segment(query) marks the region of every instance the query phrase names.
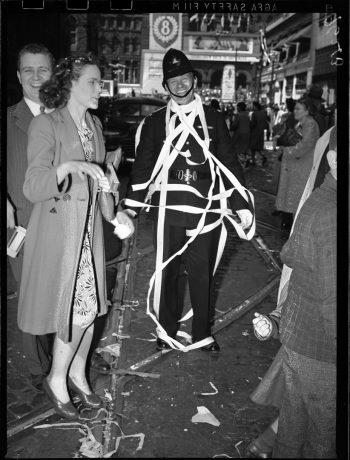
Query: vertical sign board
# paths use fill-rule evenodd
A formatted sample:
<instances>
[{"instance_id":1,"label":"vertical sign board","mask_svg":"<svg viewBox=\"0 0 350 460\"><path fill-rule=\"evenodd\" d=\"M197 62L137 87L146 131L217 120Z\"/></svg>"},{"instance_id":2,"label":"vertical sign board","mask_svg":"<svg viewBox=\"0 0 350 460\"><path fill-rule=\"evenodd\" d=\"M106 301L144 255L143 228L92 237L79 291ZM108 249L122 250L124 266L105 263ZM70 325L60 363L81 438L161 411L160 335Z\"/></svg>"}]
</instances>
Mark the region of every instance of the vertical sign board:
<instances>
[{"instance_id":1,"label":"vertical sign board","mask_svg":"<svg viewBox=\"0 0 350 460\"><path fill-rule=\"evenodd\" d=\"M235 94L235 66L233 65L225 65L223 70L222 81L222 89L221 98L222 102L231 102L234 100Z\"/></svg>"},{"instance_id":2,"label":"vertical sign board","mask_svg":"<svg viewBox=\"0 0 350 460\"><path fill-rule=\"evenodd\" d=\"M162 86L163 75L162 68L163 53L159 52L153 52L146 50L142 50L142 66L141 71L143 76L142 81L142 94L153 95L153 96L157 93L161 94L165 92Z\"/></svg>"},{"instance_id":3,"label":"vertical sign board","mask_svg":"<svg viewBox=\"0 0 350 460\"><path fill-rule=\"evenodd\" d=\"M147 94L153 94L155 91L163 93L162 80L162 60L167 50L171 48L182 49L182 13L150 13L150 29L149 50L144 50L142 57L142 93Z\"/></svg>"}]
</instances>

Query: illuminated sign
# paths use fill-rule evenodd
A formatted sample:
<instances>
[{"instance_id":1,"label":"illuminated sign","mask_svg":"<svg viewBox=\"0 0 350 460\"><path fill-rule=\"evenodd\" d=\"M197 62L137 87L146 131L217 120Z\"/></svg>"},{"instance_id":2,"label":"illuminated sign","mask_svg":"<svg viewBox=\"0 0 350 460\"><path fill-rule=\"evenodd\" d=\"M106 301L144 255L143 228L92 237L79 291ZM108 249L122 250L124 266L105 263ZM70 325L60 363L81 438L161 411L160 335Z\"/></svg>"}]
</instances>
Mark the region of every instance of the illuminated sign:
<instances>
[{"instance_id":1,"label":"illuminated sign","mask_svg":"<svg viewBox=\"0 0 350 460\"><path fill-rule=\"evenodd\" d=\"M114 84L113 80L102 80L103 84L101 95L101 97L113 97L114 93Z\"/></svg>"},{"instance_id":2,"label":"illuminated sign","mask_svg":"<svg viewBox=\"0 0 350 460\"><path fill-rule=\"evenodd\" d=\"M233 54L253 54L253 38L232 38L225 36L219 36L211 37L203 36L197 35L199 36L189 36L189 51L209 51L215 53L229 52Z\"/></svg>"},{"instance_id":3,"label":"illuminated sign","mask_svg":"<svg viewBox=\"0 0 350 460\"><path fill-rule=\"evenodd\" d=\"M221 97L222 101L233 101L235 94L235 66L233 65L225 65L223 70L222 83L222 90Z\"/></svg>"}]
</instances>

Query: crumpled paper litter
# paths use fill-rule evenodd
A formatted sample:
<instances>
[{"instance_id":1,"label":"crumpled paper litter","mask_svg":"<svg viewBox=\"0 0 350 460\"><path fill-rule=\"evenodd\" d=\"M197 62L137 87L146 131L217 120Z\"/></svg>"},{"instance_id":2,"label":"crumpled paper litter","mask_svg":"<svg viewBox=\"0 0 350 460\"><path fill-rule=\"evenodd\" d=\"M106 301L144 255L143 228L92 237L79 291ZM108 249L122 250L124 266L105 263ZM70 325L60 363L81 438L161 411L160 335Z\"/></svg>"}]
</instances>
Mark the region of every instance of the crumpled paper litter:
<instances>
[{"instance_id":1,"label":"crumpled paper litter","mask_svg":"<svg viewBox=\"0 0 350 460\"><path fill-rule=\"evenodd\" d=\"M207 423L215 426L219 426L221 424L220 423L214 415L204 406L197 406L197 414L196 414L192 417L191 422L196 423Z\"/></svg>"}]
</instances>

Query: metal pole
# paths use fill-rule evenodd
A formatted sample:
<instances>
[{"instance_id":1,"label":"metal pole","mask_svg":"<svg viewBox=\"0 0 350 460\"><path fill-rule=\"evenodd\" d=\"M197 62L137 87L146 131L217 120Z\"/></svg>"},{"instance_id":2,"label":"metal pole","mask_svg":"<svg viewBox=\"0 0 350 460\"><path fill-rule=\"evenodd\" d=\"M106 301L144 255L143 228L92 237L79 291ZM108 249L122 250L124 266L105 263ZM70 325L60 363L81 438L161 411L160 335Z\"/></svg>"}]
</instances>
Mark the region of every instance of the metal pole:
<instances>
[{"instance_id":1,"label":"metal pole","mask_svg":"<svg viewBox=\"0 0 350 460\"><path fill-rule=\"evenodd\" d=\"M262 61L260 61L259 66L259 75L257 89L257 101L259 101L260 94L261 80L262 74L262 70L263 66Z\"/></svg>"},{"instance_id":2,"label":"metal pole","mask_svg":"<svg viewBox=\"0 0 350 460\"><path fill-rule=\"evenodd\" d=\"M274 56L271 56L272 64L271 76L270 83L270 103L273 102L274 94L274 89L273 85L274 77L274 65L275 63Z\"/></svg>"}]
</instances>

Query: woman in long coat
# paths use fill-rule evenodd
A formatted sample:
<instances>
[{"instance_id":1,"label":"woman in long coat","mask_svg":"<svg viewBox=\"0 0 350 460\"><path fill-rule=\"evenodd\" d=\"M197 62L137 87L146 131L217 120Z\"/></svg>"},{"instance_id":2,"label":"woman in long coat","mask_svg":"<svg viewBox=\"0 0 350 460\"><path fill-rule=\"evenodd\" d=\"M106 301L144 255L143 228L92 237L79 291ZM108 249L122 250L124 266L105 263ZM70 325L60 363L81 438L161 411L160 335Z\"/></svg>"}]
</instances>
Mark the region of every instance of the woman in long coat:
<instances>
[{"instance_id":1,"label":"woman in long coat","mask_svg":"<svg viewBox=\"0 0 350 460\"><path fill-rule=\"evenodd\" d=\"M66 58L56 67L50 80L40 88L40 99L49 108L57 108L53 112L35 117L29 127L28 150L28 167L23 188L26 198L34 204L27 231L19 302L18 323L21 330L36 335L56 333L54 345L51 371L42 384L57 413L70 419L79 415L71 401L67 386L67 376L70 389L76 392L85 406L96 408L101 406L102 400L91 391L85 375L86 362L92 339L95 317L107 313L104 248L101 211L99 206L98 189L108 191L108 182L101 167L105 159L105 153L101 123L87 112L88 107L96 110L101 91L101 76L95 60L89 57L75 58ZM118 213L121 222L128 220L124 213Z\"/></svg>"},{"instance_id":2,"label":"woman in long coat","mask_svg":"<svg viewBox=\"0 0 350 460\"><path fill-rule=\"evenodd\" d=\"M233 137L233 142L236 153L239 157L243 157L246 161L249 153L250 141L250 120L248 112L246 110L246 104L243 102L239 102L237 105L237 111L238 111L232 124L232 128L234 132Z\"/></svg>"},{"instance_id":3,"label":"woman in long coat","mask_svg":"<svg viewBox=\"0 0 350 460\"><path fill-rule=\"evenodd\" d=\"M295 214L310 172L312 167L314 149L317 141L320 136L317 122L311 115L311 110L307 99L303 98L296 102L294 110L294 117L297 122L296 129L301 133L302 138L295 146L289 147L283 147L283 153L281 167L280 178L276 202L276 209L288 213Z\"/></svg>"},{"instance_id":4,"label":"woman in long coat","mask_svg":"<svg viewBox=\"0 0 350 460\"><path fill-rule=\"evenodd\" d=\"M262 108L259 102L255 101L253 103L253 111L251 116L250 129L251 127L250 147L252 154L252 159L248 162L247 166L255 163L255 159L256 153L261 155L263 165L267 160L267 159L263 152L264 150L264 130L268 128L267 116L265 112Z\"/></svg>"}]
</instances>

